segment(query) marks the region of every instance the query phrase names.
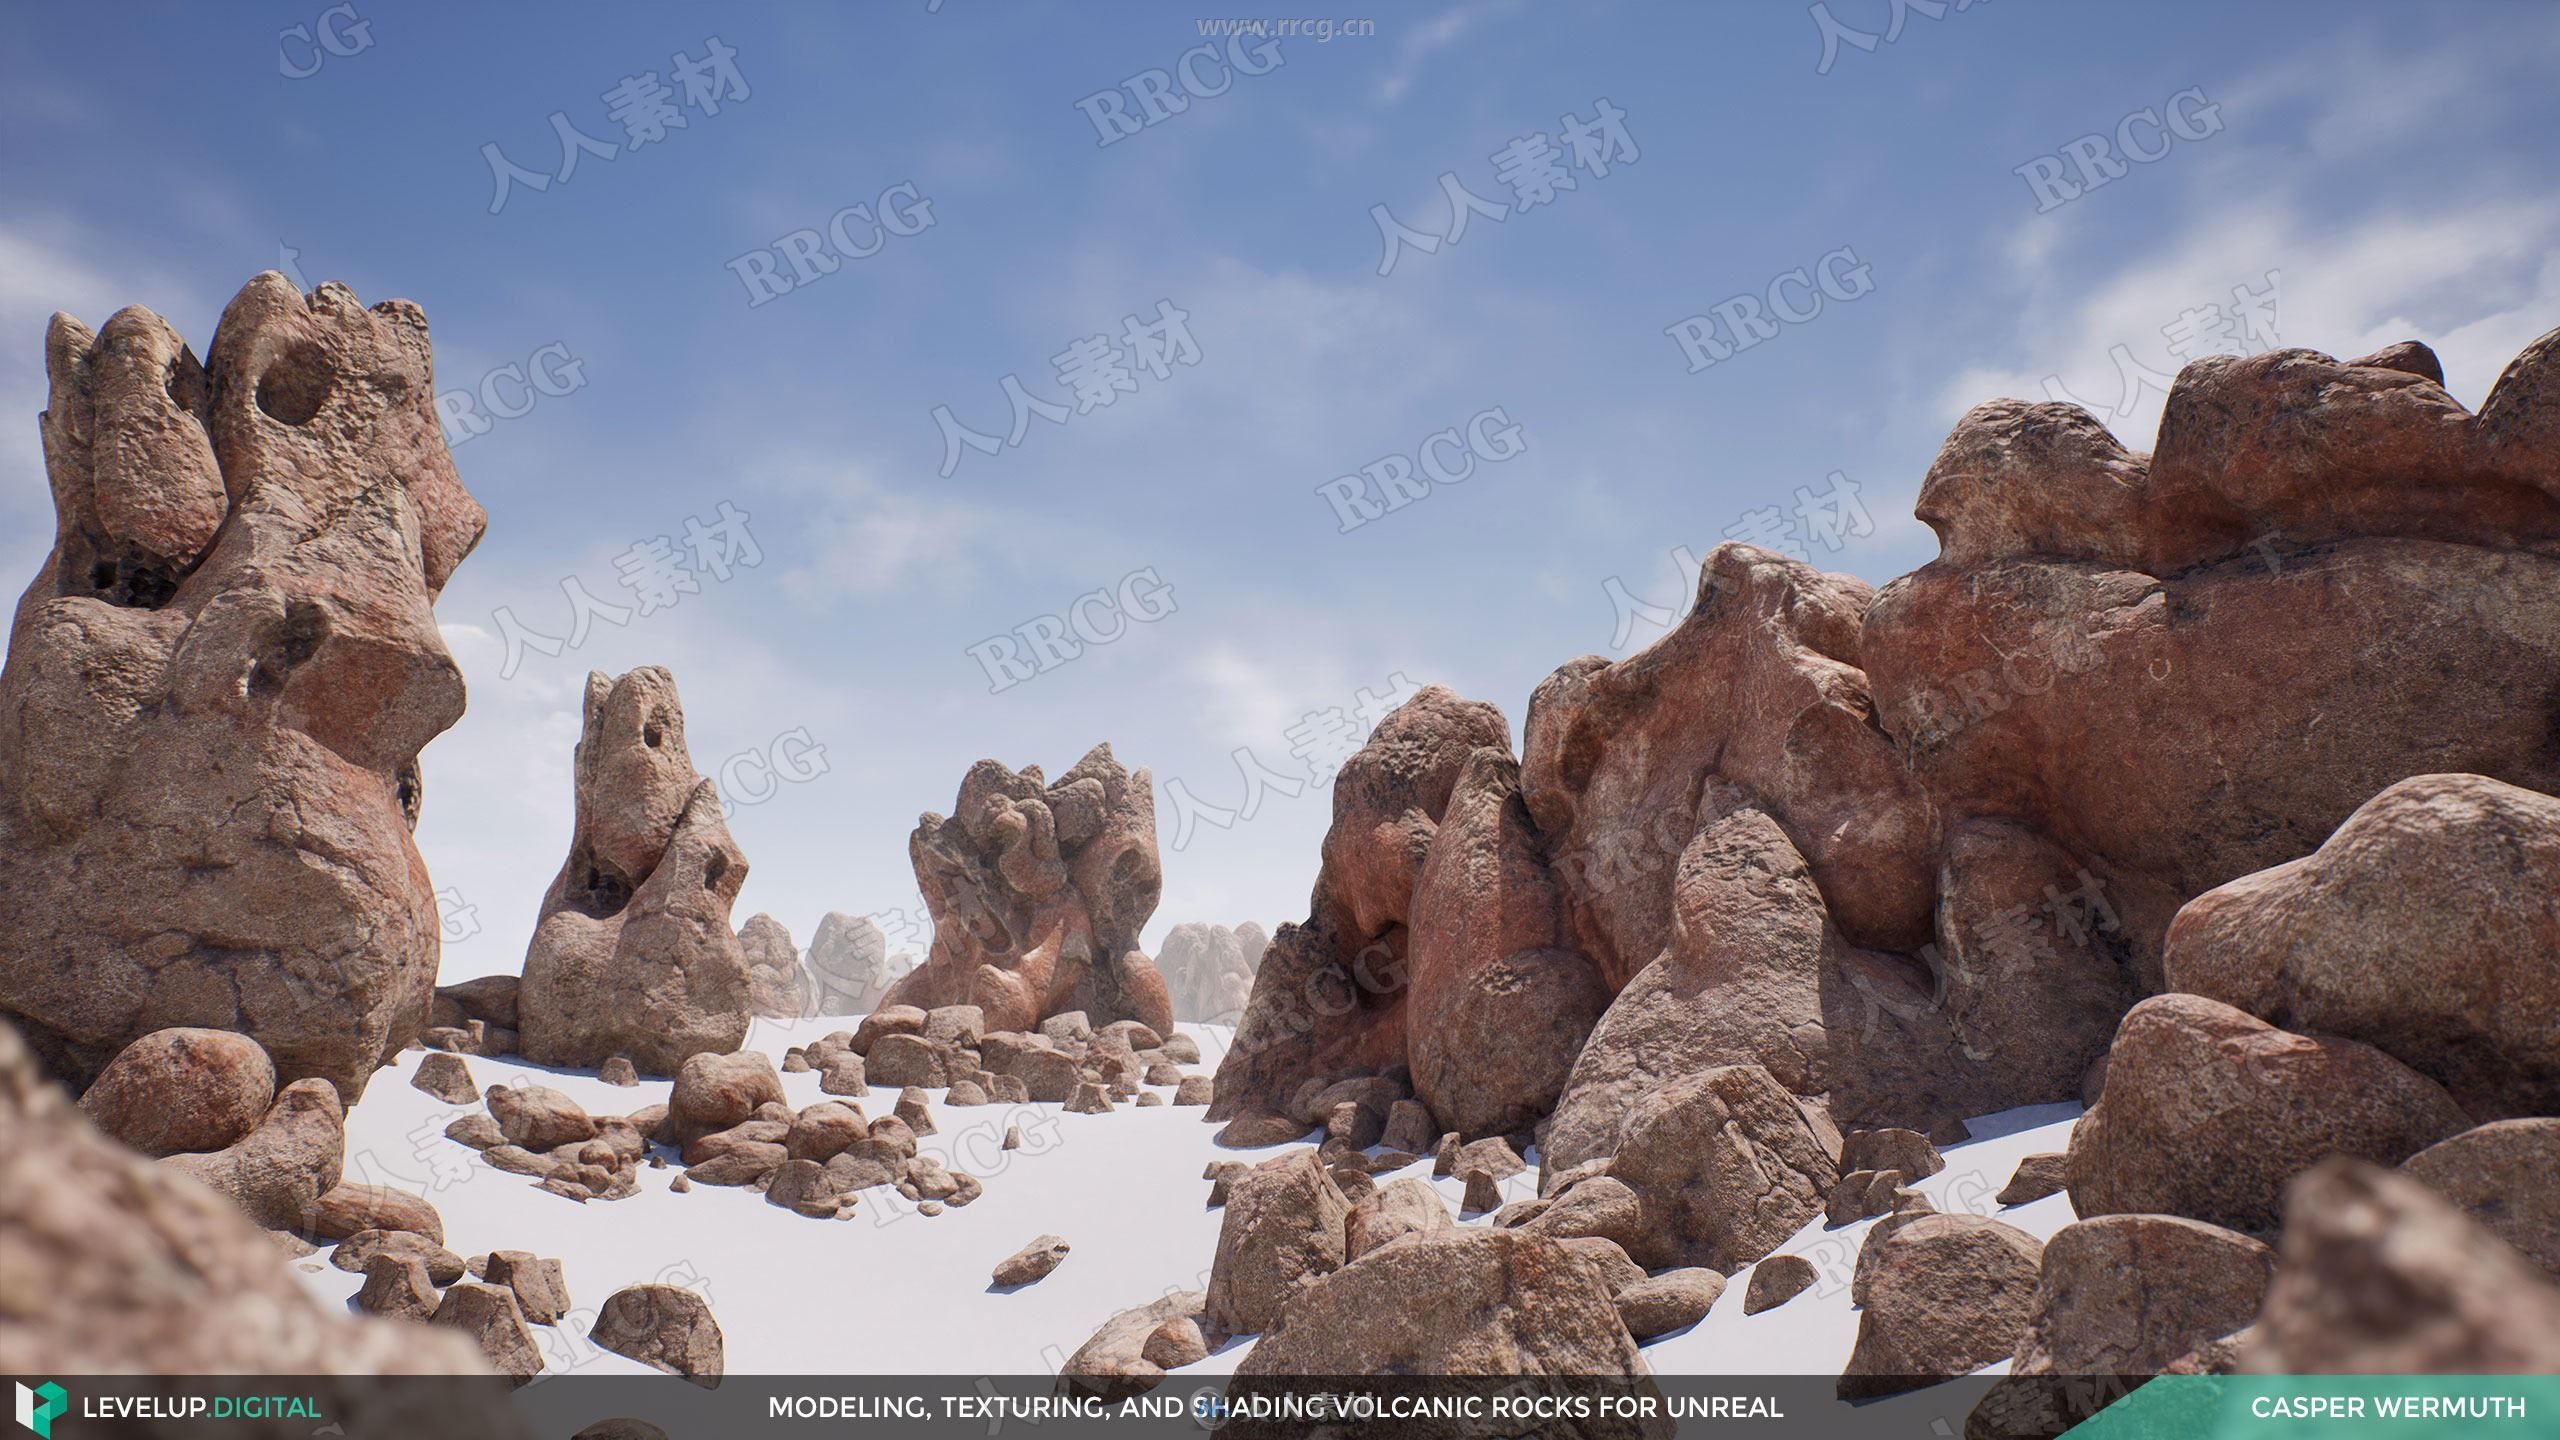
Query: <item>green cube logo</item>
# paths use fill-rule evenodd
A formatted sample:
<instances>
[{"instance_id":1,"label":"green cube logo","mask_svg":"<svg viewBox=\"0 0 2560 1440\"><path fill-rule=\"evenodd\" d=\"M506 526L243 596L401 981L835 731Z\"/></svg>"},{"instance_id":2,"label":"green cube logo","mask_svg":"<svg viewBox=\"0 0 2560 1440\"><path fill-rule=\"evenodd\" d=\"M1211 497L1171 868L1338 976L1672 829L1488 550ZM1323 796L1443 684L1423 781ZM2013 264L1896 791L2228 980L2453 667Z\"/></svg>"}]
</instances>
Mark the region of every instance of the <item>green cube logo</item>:
<instances>
[{"instance_id":1,"label":"green cube logo","mask_svg":"<svg viewBox=\"0 0 2560 1440\"><path fill-rule=\"evenodd\" d=\"M53 1421L66 1411L67 1394L59 1384L46 1382L32 1388L23 1383L16 1384L16 1419L19 1424L45 1440L50 1440Z\"/></svg>"}]
</instances>

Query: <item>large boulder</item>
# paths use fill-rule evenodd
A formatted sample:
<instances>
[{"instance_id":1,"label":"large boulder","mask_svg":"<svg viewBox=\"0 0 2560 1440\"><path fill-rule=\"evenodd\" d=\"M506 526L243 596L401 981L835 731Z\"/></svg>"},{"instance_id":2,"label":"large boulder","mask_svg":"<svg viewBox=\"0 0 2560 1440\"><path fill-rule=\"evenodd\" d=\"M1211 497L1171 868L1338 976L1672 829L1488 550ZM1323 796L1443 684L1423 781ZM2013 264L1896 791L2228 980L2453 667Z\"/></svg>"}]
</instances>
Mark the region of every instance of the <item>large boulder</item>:
<instances>
[{"instance_id":1,"label":"large boulder","mask_svg":"<svg viewBox=\"0 0 2560 1440\"><path fill-rule=\"evenodd\" d=\"M1268 1329L1295 1288L1344 1265L1350 1203L1311 1151L1299 1150L1256 1167L1230 1182L1206 1296L1207 1313L1219 1328L1235 1335Z\"/></svg>"},{"instance_id":2,"label":"large boulder","mask_svg":"<svg viewBox=\"0 0 2560 1440\"><path fill-rule=\"evenodd\" d=\"M696 772L685 744L681 702L669 672L648 666L615 679L595 671L587 679L582 737L575 752L575 825L568 859L546 894L526 959L519 999L522 1054L537 1063L591 1068L620 1055L648 1074L671 1075L694 1053L732 1053L746 1037L751 999L745 958L728 919L748 865L725 825L715 786Z\"/></svg>"},{"instance_id":3,"label":"large boulder","mask_svg":"<svg viewBox=\"0 0 2560 1440\"><path fill-rule=\"evenodd\" d=\"M273 1063L255 1040L235 1032L178 1027L147 1034L121 1050L80 1098L80 1108L100 1130L151 1156L220 1150L246 1136L266 1114L278 1088Z\"/></svg>"},{"instance_id":4,"label":"large boulder","mask_svg":"<svg viewBox=\"0 0 2560 1440\"><path fill-rule=\"evenodd\" d=\"M457 1338L319 1305L280 1260L276 1246L226 1198L203 1187L170 1162L153 1163L97 1133L42 1074L10 1026L0 1025L0 1275L0 1366L19 1376L134 1374L281 1374L356 1377L347 1384L321 1380L311 1387L329 1415L357 1433L523 1435L500 1387L449 1383L424 1391L382 1384L382 1375L466 1376L487 1371L477 1349ZM230 1422L227 1432L260 1440L303 1440L311 1422Z\"/></svg>"},{"instance_id":5,"label":"large boulder","mask_svg":"<svg viewBox=\"0 0 2560 1440\"><path fill-rule=\"evenodd\" d=\"M432 604L487 522L458 479L439 430L425 317L406 300L367 307L334 282L305 295L272 271L254 278L226 307L204 364L161 318L137 306L118 312L99 333L57 314L45 337L50 394L39 426L58 519L53 548L14 611L0 691L0 1008L52 1070L79 1088L133 1040L176 1026L238 1031L258 1041L283 1079L324 1078L350 1099L424 1027L440 958L435 890L412 837L422 799L419 752L463 714L464 681L439 632Z\"/></svg>"},{"instance_id":6,"label":"large boulder","mask_svg":"<svg viewBox=\"0 0 2560 1440\"><path fill-rule=\"evenodd\" d=\"M1081 1009L1097 1024L1131 1019L1170 1034L1174 1016L1163 979L1136 944L1162 893L1151 775L1120 766L1107 744L1097 746L1052 785L1035 765L1018 773L993 760L981 760L964 777L953 816L923 815L908 846L920 890L935 921L933 946L925 962L890 986L881 1003L933 1008L977 1005L989 1030L1033 1032L1048 1017Z\"/></svg>"},{"instance_id":7,"label":"large boulder","mask_svg":"<svg viewBox=\"0 0 2560 1440\"><path fill-rule=\"evenodd\" d=\"M2560 1292L2543 1272L2418 1182L2341 1156L2303 1175L2288 1193L2278 1275L2243 1353L2243 1368L2262 1374L2560 1374Z\"/></svg>"},{"instance_id":8,"label":"large boulder","mask_svg":"<svg viewBox=\"0 0 2560 1440\"><path fill-rule=\"evenodd\" d=\"M1608 1176L1636 1194L1642 1226L1625 1244L1629 1254L1645 1267L1704 1266L1729 1275L1767 1255L1823 1210L1825 1198L1837 1181L1837 1136L1826 1136L1794 1096L1758 1066L1727 1066L1669 1085L1634 1105Z\"/></svg>"},{"instance_id":9,"label":"large boulder","mask_svg":"<svg viewBox=\"0 0 2560 1440\"><path fill-rule=\"evenodd\" d=\"M2257 1316L2275 1272L2276 1256L2265 1244L2235 1232L2169 1215L2109 1215L2069 1225L2045 1242L2029 1320L2012 1357L2011 1375L2155 1375L2205 1344L2244 1329Z\"/></svg>"},{"instance_id":10,"label":"large boulder","mask_svg":"<svg viewBox=\"0 0 2560 1440\"><path fill-rule=\"evenodd\" d=\"M1873 1262L1862 1255L1854 1298L1861 1308L1856 1344L1836 1388L1843 1399L1864 1399L1897 1393L1970 1372L2011 1356L2031 1318L2038 1285L2041 1243L2028 1233L1983 1216L1933 1213L1870 1235Z\"/></svg>"},{"instance_id":11,"label":"large boulder","mask_svg":"<svg viewBox=\"0 0 2560 1440\"><path fill-rule=\"evenodd\" d=\"M787 928L768 914L760 913L751 917L738 933L738 943L746 965L750 1012L759 1017L796 1019L810 1013L811 985L798 950Z\"/></svg>"},{"instance_id":12,"label":"large boulder","mask_svg":"<svg viewBox=\"0 0 2560 1440\"><path fill-rule=\"evenodd\" d=\"M2442 1084L2475 1115L2491 1118L2560 1113L2560 800L2479 775L2443 774L2400 780L2360 807L2311 855L2233 881L2188 902L2167 933L2167 979L2173 988L2217 998L2285 1028L2346 1037L2372 1045Z\"/></svg>"},{"instance_id":13,"label":"large boulder","mask_svg":"<svg viewBox=\"0 0 2560 1440\"><path fill-rule=\"evenodd\" d=\"M2132 1212L2180 1215L2254 1235L2271 1234L2279 1221L2285 1183L2331 1154L2345 1154L2388 1166L2471 1126L2469 1118L2441 1087L2377 1050L2354 1041L2292 1034L2218 1001L2190 995L2162 995L2142 1002L2125 1019L2110 1054L2107 1084L2098 1104L2074 1127L2065 1168L2074 1211L2083 1217Z\"/></svg>"},{"instance_id":14,"label":"large boulder","mask_svg":"<svg viewBox=\"0 0 2560 1440\"><path fill-rule=\"evenodd\" d=\"M1416 1236L1384 1247L1290 1295L1276 1330L1263 1334L1237 1368L1238 1376L1474 1375L1638 1376L1648 1372L1597 1272L1557 1241L1523 1232L1469 1227Z\"/></svg>"}]
</instances>

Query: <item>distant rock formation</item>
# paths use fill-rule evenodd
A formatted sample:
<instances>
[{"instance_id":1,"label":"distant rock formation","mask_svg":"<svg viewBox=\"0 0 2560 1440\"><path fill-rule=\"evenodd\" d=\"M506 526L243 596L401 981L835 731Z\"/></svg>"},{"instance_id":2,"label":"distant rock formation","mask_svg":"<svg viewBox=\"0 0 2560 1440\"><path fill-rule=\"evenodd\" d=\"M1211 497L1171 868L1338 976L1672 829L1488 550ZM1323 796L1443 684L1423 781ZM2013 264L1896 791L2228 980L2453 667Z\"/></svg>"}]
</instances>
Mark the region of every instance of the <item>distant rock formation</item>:
<instances>
[{"instance_id":1,"label":"distant rock formation","mask_svg":"<svg viewBox=\"0 0 2560 1440\"><path fill-rule=\"evenodd\" d=\"M522 1054L536 1063L591 1067L620 1055L648 1074L671 1075L693 1054L731 1054L741 1046L750 1020L751 990L745 954L730 927L731 909L747 874L747 861L725 827L715 786L696 772L686 748L681 704L669 672L648 666L612 680L598 671L587 679L583 735L575 754L576 821L569 857L545 896L517 999Z\"/></svg>"},{"instance_id":2,"label":"distant rock formation","mask_svg":"<svg viewBox=\"0 0 2560 1440\"><path fill-rule=\"evenodd\" d=\"M1035 765L1018 773L993 760L981 760L964 777L953 817L925 813L909 842L917 880L936 925L933 948L925 963L892 984L881 1005L979 1006L988 1031L1032 1031L1048 1016L1082 1010L1097 1025L1136 1019L1159 1034L1171 1032L1173 1017L1164 979L1136 944L1162 893L1151 776L1121 767L1107 744L1096 747L1052 785Z\"/></svg>"},{"instance_id":3,"label":"distant rock formation","mask_svg":"<svg viewBox=\"0 0 2560 1440\"><path fill-rule=\"evenodd\" d=\"M58 519L53 551L16 608L0 691L0 1008L52 1070L79 1085L129 1042L165 1027L209 1027L253 1035L285 1079L324 1078L350 1098L425 1025L441 949L435 893L411 836L422 799L418 752L463 714L464 682L438 631L432 601L484 532L486 515L461 486L437 426L426 319L406 300L364 307L346 287L328 283L306 296L273 271L256 277L227 305L204 364L162 319L139 306L119 311L99 333L57 314L45 339L51 394L40 424Z\"/></svg>"},{"instance_id":4,"label":"distant rock formation","mask_svg":"<svg viewBox=\"0 0 2560 1440\"><path fill-rule=\"evenodd\" d=\"M879 1008L891 983L904 967L892 965L884 932L870 918L832 911L822 918L808 948L807 965L813 990L812 1015L865 1015Z\"/></svg>"},{"instance_id":5,"label":"distant rock formation","mask_svg":"<svg viewBox=\"0 0 2560 1440\"><path fill-rule=\"evenodd\" d=\"M796 1019L810 1013L811 987L798 950L787 928L768 914L760 913L750 918L737 935L748 972L751 1014L759 1017Z\"/></svg>"},{"instance_id":6,"label":"distant rock formation","mask_svg":"<svg viewBox=\"0 0 2560 1440\"><path fill-rule=\"evenodd\" d=\"M1233 928L1188 921L1169 930L1154 960L1166 982L1176 1020L1234 1025L1249 1001L1253 979L1269 941L1261 927L1251 922Z\"/></svg>"}]
</instances>

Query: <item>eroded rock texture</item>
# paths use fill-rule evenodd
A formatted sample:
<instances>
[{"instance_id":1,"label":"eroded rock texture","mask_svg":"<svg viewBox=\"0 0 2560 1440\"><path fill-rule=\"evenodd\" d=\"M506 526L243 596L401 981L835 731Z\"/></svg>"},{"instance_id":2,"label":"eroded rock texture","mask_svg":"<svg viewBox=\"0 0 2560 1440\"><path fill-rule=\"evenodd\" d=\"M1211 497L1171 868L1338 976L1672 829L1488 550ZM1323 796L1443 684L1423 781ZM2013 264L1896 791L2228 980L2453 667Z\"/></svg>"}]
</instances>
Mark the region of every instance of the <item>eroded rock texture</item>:
<instances>
[{"instance_id":1,"label":"eroded rock texture","mask_svg":"<svg viewBox=\"0 0 2560 1440\"><path fill-rule=\"evenodd\" d=\"M1162 893L1151 776L1119 765L1107 744L1098 746L1052 784L1035 765L1018 773L993 760L978 761L964 779L952 817L926 813L911 836L910 851L921 892L936 925L928 960L890 986L881 1003L932 1009L955 1005L978 1005L987 1031L1036 1031L1046 1017L1082 1010L1095 1025L1135 1019L1160 1034L1172 1033L1174 1019L1164 979L1136 944Z\"/></svg>"},{"instance_id":2,"label":"eroded rock texture","mask_svg":"<svg viewBox=\"0 0 2560 1440\"><path fill-rule=\"evenodd\" d=\"M1682 624L1634 657L1568 663L1533 695L1515 775L1499 713L1434 689L1391 716L1342 772L1309 921L1276 936L1220 1079L1216 1115L1283 1112L1306 1083L1406 1068L1437 1122L1473 1133L1545 1120L1544 1163L1559 1171L1615 1153L1634 1099L1717 1066L1757 1065L1843 1126L1910 1126L2077 1096L2130 1008L2169 987L2163 941L2179 908L2215 887L2235 941L2196 940L2220 974L2191 984L2290 1027L2368 1040L2492 1117L2549 1107L2549 893L2543 812L2560 772L2560 333L2519 355L2476 417L2447 396L2422 345L2346 362L2302 350L2202 361L2180 376L2152 457L2128 452L2076 406L1998 401L1959 423L1926 478L1917 512L1941 537L1940 558L1879 590L1746 545L1717 548ZM2414 956L2441 1012L2392 1036L2365 960L2385 952ZM2298 873L2231 883L2305 857L2386 786L2447 771L2481 777L2402 797ZM2481 893L2492 903L2472 930L2386 910L2413 883ZM2268 922L2354 879L2363 897L2338 910L2336 944ZM2426 854L2386 854L2395 834L2465 828ZM2478 1004L2478 987L2505 974L2506 1010ZM2515 836L2530 852L2512 875L2491 873Z\"/></svg>"},{"instance_id":3,"label":"eroded rock texture","mask_svg":"<svg viewBox=\"0 0 2560 1440\"><path fill-rule=\"evenodd\" d=\"M739 931L738 939L748 971L750 1009L755 1016L775 1018L798 1018L810 1013L811 987L798 950L787 928L767 913L752 916Z\"/></svg>"},{"instance_id":4,"label":"eroded rock texture","mask_svg":"<svg viewBox=\"0 0 2560 1440\"><path fill-rule=\"evenodd\" d=\"M686 749L681 702L669 672L648 666L615 679L592 672L586 685L583 734L575 755L576 820L569 857L544 898L517 999L522 1054L537 1063L591 1067L620 1055L647 1073L669 1075L697 1053L729 1054L741 1046L749 1023L752 994L745 954L730 927L730 911L747 873L747 861L726 828L714 784L697 773Z\"/></svg>"},{"instance_id":5,"label":"eroded rock texture","mask_svg":"<svg viewBox=\"0 0 2560 1440\"><path fill-rule=\"evenodd\" d=\"M418 752L463 713L464 682L436 627L432 601L485 529L485 514L463 489L437 427L426 319L406 300L366 307L336 283L304 295L272 271L253 280L227 305L204 364L156 314L128 307L97 332L57 314L45 339L51 393L40 426L58 520L54 548L16 608L0 691L0 1007L54 1072L83 1084L129 1041L172 1026L232 1030L255 1037L284 1079L325 1078L349 1097L424 1025L440 953L434 892L411 836L422 800Z\"/></svg>"}]
</instances>

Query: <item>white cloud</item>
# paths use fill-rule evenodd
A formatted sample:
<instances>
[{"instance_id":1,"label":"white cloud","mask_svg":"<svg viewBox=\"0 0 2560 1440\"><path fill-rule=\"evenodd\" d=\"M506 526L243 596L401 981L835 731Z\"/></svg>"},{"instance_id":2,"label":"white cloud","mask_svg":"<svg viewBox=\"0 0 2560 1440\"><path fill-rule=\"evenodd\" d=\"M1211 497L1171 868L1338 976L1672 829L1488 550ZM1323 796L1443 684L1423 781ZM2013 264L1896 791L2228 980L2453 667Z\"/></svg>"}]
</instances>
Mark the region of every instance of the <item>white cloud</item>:
<instances>
[{"instance_id":1,"label":"white cloud","mask_svg":"<svg viewBox=\"0 0 2560 1440\"><path fill-rule=\"evenodd\" d=\"M1517 0L1498 0L1494 3L1457 5L1427 20L1416 23L1403 32L1389 69L1377 86L1379 102L1391 105L1402 99L1416 81L1423 66L1432 56L1458 42L1481 21L1518 10Z\"/></svg>"}]
</instances>

